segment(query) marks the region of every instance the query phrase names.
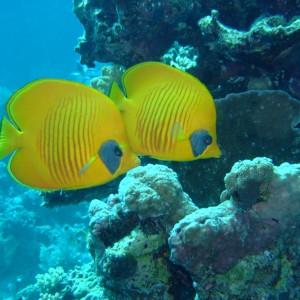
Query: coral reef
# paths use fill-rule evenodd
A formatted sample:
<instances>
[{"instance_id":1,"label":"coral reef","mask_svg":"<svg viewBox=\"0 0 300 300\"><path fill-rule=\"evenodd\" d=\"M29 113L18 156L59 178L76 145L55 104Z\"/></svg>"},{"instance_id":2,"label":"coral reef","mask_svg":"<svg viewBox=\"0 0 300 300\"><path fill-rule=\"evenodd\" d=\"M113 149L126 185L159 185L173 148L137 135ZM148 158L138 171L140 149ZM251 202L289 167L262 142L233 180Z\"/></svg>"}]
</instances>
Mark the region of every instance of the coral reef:
<instances>
[{"instance_id":1,"label":"coral reef","mask_svg":"<svg viewBox=\"0 0 300 300\"><path fill-rule=\"evenodd\" d=\"M191 46L182 46L176 41L175 41L171 48L159 59L164 63L169 64L169 65L185 71L189 69L197 66L197 60L199 56L199 54L197 49Z\"/></svg>"},{"instance_id":2,"label":"coral reef","mask_svg":"<svg viewBox=\"0 0 300 300\"><path fill-rule=\"evenodd\" d=\"M28 208L27 203L36 200L36 192L28 191L22 198L20 197L15 197L11 198L5 195L1 196L0 213L0 260L1 268L0 275L9 277L13 276L17 277L22 272L24 275L31 276L26 272L21 271L27 269L27 261L36 262L36 257L38 257L39 249L33 241L30 247L27 243L27 239L31 236L35 229L36 224L35 213ZM22 252L22 256L19 256L20 252ZM11 268L13 264L15 267Z\"/></svg>"},{"instance_id":3,"label":"coral reef","mask_svg":"<svg viewBox=\"0 0 300 300\"><path fill-rule=\"evenodd\" d=\"M158 60L176 39L176 26L181 23L188 23L191 18L199 15L199 11L200 7L197 1L193 0L183 1L137 1L133 0L127 1L112 1L108 2L102 1L98 2L94 1L82 1L78 0L74 2L74 11L77 16L85 28L85 36L82 37L76 50L81 54L81 63L91 66L95 60L103 62L112 62L123 65L127 67L139 62L149 60Z\"/></svg>"},{"instance_id":4,"label":"coral reef","mask_svg":"<svg viewBox=\"0 0 300 300\"><path fill-rule=\"evenodd\" d=\"M256 158L252 161L246 160L235 164L230 172L225 178L226 189L221 196L223 202L217 206L199 209L194 206L183 192L173 172L166 167L149 165L130 171L125 179L121 182L118 195L109 197L108 202L104 203L95 199L90 206L91 223L90 249L105 287L112 288L130 299L135 299L138 295L151 300L151 289L158 284L163 288L157 299L167 297L176 299L176 293L169 292L168 284L174 280L174 275L178 270L168 262L169 251L165 247L166 239L169 235L170 257L171 261L185 268L192 277L198 296L202 299L230 299L240 293L246 298L253 293L257 295L279 294L295 285L287 280L279 282L279 278L286 272L299 276L295 270L297 261L286 258L295 240L299 239L295 231L300 221L298 214L300 209L299 184L300 165L289 165L285 163L278 167L274 166L269 158ZM120 211L134 213L123 218L128 230L127 234L122 228L123 238L118 232L117 227L111 226L112 220L121 217ZM259 293L254 287L258 280L254 274L267 276L270 280L260 285ZM248 265L252 273L241 278L236 276ZM271 272L266 275L262 268L261 262L271 270L277 270L277 275ZM230 282L232 276L238 280L244 287L236 286ZM117 234L117 238L108 243L107 237ZM276 288L273 292L272 278L277 282ZM190 276L181 270L182 278ZM230 293L223 287L230 285ZM191 299L192 292L189 291L187 299ZM252 289L246 289L248 284L252 284ZM176 220L180 220L175 226ZM159 274L155 273L159 269Z\"/></svg>"},{"instance_id":5,"label":"coral reef","mask_svg":"<svg viewBox=\"0 0 300 300\"><path fill-rule=\"evenodd\" d=\"M48 274L37 275L37 285L26 288L18 296L30 297L36 293L42 299L112 299L167 299L171 300L180 299L192 300L197 299L264 299L286 297L293 299L299 298L300 291L297 285L300 279L298 264L300 238L298 230L300 223L300 164L292 164L284 163L277 167L273 165L271 159L263 157L236 162L225 178L225 189L221 195L221 203L215 207L198 208L183 191L176 174L170 168L160 165L149 165L131 170L121 182L118 194L111 195L104 201L95 199L91 203L89 210L90 219L89 250L95 262L65 273L62 268L50 269Z\"/></svg>"},{"instance_id":6,"label":"coral reef","mask_svg":"<svg viewBox=\"0 0 300 300\"><path fill-rule=\"evenodd\" d=\"M86 243L87 235L87 231L84 223L78 224L71 225L66 224L62 226L61 224L53 224L50 226L45 225L37 228L35 231L42 237L48 237L43 239L40 244L39 259L39 268L44 271L54 266L62 266L66 270L72 269L76 265L81 265L90 261L91 259L90 255L86 252L87 242Z\"/></svg>"},{"instance_id":7,"label":"coral reef","mask_svg":"<svg viewBox=\"0 0 300 300\"><path fill-rule=\"evenodd\" d=\"M239 92L251 89L281 89L288 92L292 92L295 97L300 98L298 91L295 84L299 78L299 60L296 53L299 51L299 45L293 41L300 39L300 23L299 18L292 16L288 22L284 15L276 15L258 18L253 20L251 27L247 31L243 31L228 27L219 21L219 14L217 10L212 10L211 15L201 18L198 23L201 34L201 44L205 44L206 51L203 51L200 62L204 68L198 75L206 81L210 90L215 97L220 97L232 92ZM214 55L209 54L212 51Z\"/></svg>"},{"instance_id":8,"label":"coral reef","mask_svg":"<svg viewBox=\"0 0 300 300\"><path fill-rule=\"evenodd\" d=\"M85 28L85 35L79 39L79 44L76 49L81 55L81 63L92 67L94 61L105 62L111 62L128 67L140 62L152 60L157 61L165 54L167 64L170 60L177 64L175 57L180 49L176 43L187 45L200 54L196 65L190 71L206 84L215 98L224 97L229 93L238 93L262 85L268 89L281 89L291 93L300 100L300 91L298 82L300 78L299 61L299 43L295 42L299 39L299 19L300 9L296 2L291 0L274 2L266 1L243 1L237 0L229 3L213 0L199 2L194 0L140 1L133 0L127 1L120 0L107 2L103 1L84 0L76 0L74 4L74 11ZM191 56L186 57L188 48L184 47L184 58L178 57L186 69L186 62L191 62ZM167 52L173 44L172 54Z\"/></svg>"},{"instance_id":9,"label":"coral reef","mask_svg":"<svg viewBox=\"0 0 300 300\"><path fill-rule=\"evenodd\" d=\"M62 267L50 268L47 273L37 275L35 284L29 286L18 292L18 299L36 299L41 300L76 299L88 300L103 299L118 300L118 296L113 292L109 290L106 290L99 285L99 278L95 272L92 264L87 264L82 266L78 266L73 270L67 271L66 273Z\"/></svg>"},{"instance_id":10,"label":"coral reef","mask_svg":"<svg viewBox=\"0 0 300 300\"><path fill-rule=\"evenodd\" d=\"M1 278L0 285L0 298L4 299L7 292L14 293L34 280L34 274L46 270L51 266L61 265L67 270L72 269L77 264L82 264L91 261L91 257L86 250L86 240L87 230L86 228L87 218L81 213L87 210L86 205L82 204L75 207L64 207L59 210L47 210L40 206L39 192L27 189L13 182L11 178L6 174L5 166L1 161L0 165L1 183L8 188L0 190L0 263L1 267L0 274Z\"/></svg>"}]
</instances>

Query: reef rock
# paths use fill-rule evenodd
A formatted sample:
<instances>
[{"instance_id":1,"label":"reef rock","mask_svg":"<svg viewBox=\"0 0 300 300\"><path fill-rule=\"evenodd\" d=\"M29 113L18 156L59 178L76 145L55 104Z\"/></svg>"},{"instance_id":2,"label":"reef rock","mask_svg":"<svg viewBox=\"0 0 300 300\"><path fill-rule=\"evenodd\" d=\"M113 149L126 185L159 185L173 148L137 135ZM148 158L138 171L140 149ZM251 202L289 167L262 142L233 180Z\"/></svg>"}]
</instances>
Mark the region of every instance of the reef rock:
<instances>
[{"instance_id":1,"label":"reef rock","mask_svg":"<svg viewBox=\"0 0 300 300\"><path fill-rule=\"evenodd\" d=\"M128 1L82 1L78 0L74 2L74 11L77 16L85 28L85 35L80 41L77 50L82 56L81 61L85 65L92 66L95 60L102 62L112 62L126 66L130 66L138 62L149 60L158 60L176 39L178 29L176 28L179 23L187 24L195 15L199 15L199 6L198 1L193 0L183 1L139 1L132 0Z\"/></svg>"},{"instance_id":2,"label":"reef rock","mask_svg":"<svg viewBox=\"0 0 300 300\"><path fill-rule=\"evenodd\" d=\"M239 1L225 2L213 0L206 1L184 0L147 1L127 0L110 1L76 0L74 4L74 12L85 28L85 33L75 50L81 54L81 63L92 67L95 61L102 62L111 62L128 67L144 61L156 61L160 59L178 67L186 69L192 67L191 72L206 84L214 97L223 97L227 94L245 91L254 87L263 86L267 89L281 89L292 93L295 97L300 98L299 79L299 43L295 43L299 38L299 6L293 0L272 2L268 1Z\"/></svg>"},{"instance_id":3,"label":"reef rock","mask_svg":"<svg viewBox=\"0 0 300 300\"><path fill-rule=\"evenodd\" d=\"M262 59L266 64L266 60L272 61L284 50L294 45L294 41L299 39L300 35L300 19L296 19L288 23L283 16L276 15L276 16L267 17L257 20L248 31L241 31L227 27L222 24L218 21L218 12L213 9L211 16L207 16L199 20L198 24L201 32L206 43L217 52L223 55L228 59L233 61L238 60L242 60L246 58L254 61L258 64Z\"/></svg>"}]
</instances>

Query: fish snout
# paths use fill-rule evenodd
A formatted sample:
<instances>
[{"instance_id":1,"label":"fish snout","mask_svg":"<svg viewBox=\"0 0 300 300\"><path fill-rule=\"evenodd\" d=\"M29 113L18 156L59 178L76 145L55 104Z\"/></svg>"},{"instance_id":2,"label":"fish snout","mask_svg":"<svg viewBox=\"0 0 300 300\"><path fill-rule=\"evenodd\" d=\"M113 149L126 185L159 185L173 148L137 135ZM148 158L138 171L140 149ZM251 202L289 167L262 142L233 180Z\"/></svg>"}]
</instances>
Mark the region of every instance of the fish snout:
<instances>
[{"instance_id":1,"label":"fish snout","mask_svg":"<svg viewBox=\"0 0 300 300\"><path fill-rule=\"evenodd\" d=\"M216 142L214 143L208 147L207 151L204 154L205 157L210 158L219 158L222 154L222 153L219 147Z\"/></svg>"}]
</instances>

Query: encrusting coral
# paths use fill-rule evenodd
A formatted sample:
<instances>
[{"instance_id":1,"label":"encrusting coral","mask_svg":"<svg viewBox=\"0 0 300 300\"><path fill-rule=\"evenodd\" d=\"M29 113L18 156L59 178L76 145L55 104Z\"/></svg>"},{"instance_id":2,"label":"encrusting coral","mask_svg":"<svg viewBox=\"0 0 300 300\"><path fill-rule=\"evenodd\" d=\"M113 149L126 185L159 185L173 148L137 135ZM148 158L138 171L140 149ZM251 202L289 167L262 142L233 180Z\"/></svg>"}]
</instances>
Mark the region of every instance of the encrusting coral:
<instances>
[{"instance_id":1,"label":"encrusting coral","mask_svg":"<svg viewBox=\"0 0 300 300\"><path fill-rule=\"evenodd\" d=\"M175 282L168 260L167 236L173 225L186 215L197 209L189 197L183 191L175 172L163 165L148 165L144 167L139 167L129 171L120 184L118 194L109 196L106 204L99 200L93 200L89 210L91 219L90 224L90 234L89 245L90 251L95 260L98 270L103 277L104 284L109 287L113 286L123 295L132 299L138 296L148 299L167 297L173 299L168 287L171 281Z\"/></svg>"},{"instance_id":2,"label":"encrusting coral","mask_svg":"<svg viewBox=\"0 0 300 300\"><path fill-rule=\"evenodd\" d=\"M144 61L157 61L166 54L166 62L185 68L192 66L191 72L204 82L212 94L214 98L224 97L230 93L244 92L248 89L261 87L269 89L280 89L291 93L295 97L300 98L299 79L299 43L294 42L299 40L300 30L300 24L299 20L300 8L295 1L245 1L237 0L228 2L213 0L204 1L188 0L140 1L134 0L126 1L122 0L112 1L78 0L74 2L74 12L85 28L85 34L80 39L76 50L81 56L81 63L92 67L95 61L102 62L110 62L123 65L127 68ZM193 61L191 53L199 53L197 61ZM185 47L176 46L177 42Z\"/></svg>"},{"instance_id":3,"label":"encrusting coral","mask_svg":"<svg viewBox=\"0 0 300 300\"><path fill-rule=\"evenodd\" d=\"M290 165L286 163L278 167L273 166L271 160L266 158L257 158L252 161L248 160L238 162L233 167L231 172L225 176L225 183L226 189L221 196L222 203L217 206L200 209L187 216L175 225L169 237L169 244L171 251L170 259L175 263L182 266L192 275L200 299L225 299L216 296L219 287L218 279L223 280L232 273L231 269L235 267L241 260L245 259L244 264L252 264L255 258L249 259L250 256L260 255L278 247L284 252L288 252L287 248L292 247L294 243L299 243L299 236L296 229L300 224L300 164ZM261 288L261 293L269 294L276 294L284 289L272 291L272 284L267 282ZM286 289L291 283L286 281L284 285ZM283 259L277 254L276 261ZM229 292L226 299L232 299ZM245 284L244 289L250 293ZM225 274L222 278L216 277ZM233 291L232 296L236 296ZM282 247L284 243L286 248Z\"/></svg>"}]
</instances>

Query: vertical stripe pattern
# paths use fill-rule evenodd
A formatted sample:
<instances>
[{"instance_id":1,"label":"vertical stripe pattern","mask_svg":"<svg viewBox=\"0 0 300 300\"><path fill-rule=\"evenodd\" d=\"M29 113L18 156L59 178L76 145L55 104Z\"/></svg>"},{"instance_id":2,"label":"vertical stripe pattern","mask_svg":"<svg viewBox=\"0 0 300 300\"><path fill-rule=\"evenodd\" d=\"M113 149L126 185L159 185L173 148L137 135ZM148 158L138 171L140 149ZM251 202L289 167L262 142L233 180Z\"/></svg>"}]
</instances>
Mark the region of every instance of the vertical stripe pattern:
<instances>
[{"instance_id":1,"label":"vertical stripe pattern","mask_svg":"<svg viewBox=\"0 0 300 300\"><path fill-rule=\"evenodd\" d=\"M37 139L37 150L43 163L48 170L53 183L58 186L66 187L71 183L78 182L79 178L79 171L91 158L94 145L94 139L95 122L99 122L99 116L102 112L100 107L97 103L97 99L93 98L85 94L80 94L61 99L53 108L49 110L38 134Z\"/></svg>"},{"instance_id":2,"label":"vertical stripe pattern","mask_svg":"<svg viewBox=\"0 0 300 300\"><path fill-rule=\"evenodd\" d=\"M167 153L171 153L174 149L176 141L176 134L178 134L179 130L176 126L180 126L185 132L189 131L191 124L191 115L199 109L199 100L196 89L185 82L173 82L157 87L150 91L145 97L137 111L137 125L135 135L142 145L146 152L154 154Z\"/></svg>"}]
</instances>

